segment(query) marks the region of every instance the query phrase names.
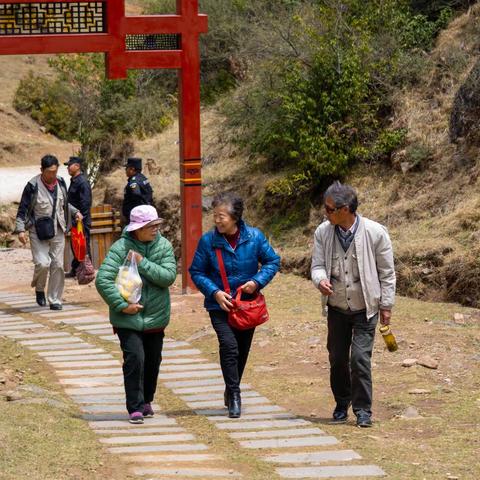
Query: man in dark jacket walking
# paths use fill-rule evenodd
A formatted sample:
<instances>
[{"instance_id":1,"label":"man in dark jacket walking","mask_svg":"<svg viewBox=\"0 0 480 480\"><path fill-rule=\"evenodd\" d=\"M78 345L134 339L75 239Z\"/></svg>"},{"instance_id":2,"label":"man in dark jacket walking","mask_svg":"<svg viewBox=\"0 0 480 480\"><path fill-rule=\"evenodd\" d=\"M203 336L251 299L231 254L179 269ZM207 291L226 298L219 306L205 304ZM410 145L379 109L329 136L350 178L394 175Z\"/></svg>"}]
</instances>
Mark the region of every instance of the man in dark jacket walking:
<instances>
[{"instance_id":1,"label":"man in dark jacket walking","mask_svg":"<svg viewBox=\"0 0 480 480\"><path fill-rule=\"evenodd\" d=\"M87 253L91 258L90 243L91 215L92 197L92 192L90 184L83 172L82 167L82 158L73 155L64 165L68 167L68 172L71 177L71 182L68 191L68 202L80 211L83 217L83 228L87 245ZM64 276L70 278L75 277L79 262L74 255L71 266L71 271Z\"/></svg>"},{"instance_id":2,"label":"man in dark jacket walking","mask_svg":"<svg viewBox=\"0 0 480 480\"><path fill-rule=\"evenodd\" d=\"M128 223L130 220L130 211L137 206L144 205L153 205L153 192L149 181L142 173L142 158L127 158L126 170L126 174L128 178L127 184L124 191L124 199L122 209L123 215Z\"/></svg>"}]
</instances>

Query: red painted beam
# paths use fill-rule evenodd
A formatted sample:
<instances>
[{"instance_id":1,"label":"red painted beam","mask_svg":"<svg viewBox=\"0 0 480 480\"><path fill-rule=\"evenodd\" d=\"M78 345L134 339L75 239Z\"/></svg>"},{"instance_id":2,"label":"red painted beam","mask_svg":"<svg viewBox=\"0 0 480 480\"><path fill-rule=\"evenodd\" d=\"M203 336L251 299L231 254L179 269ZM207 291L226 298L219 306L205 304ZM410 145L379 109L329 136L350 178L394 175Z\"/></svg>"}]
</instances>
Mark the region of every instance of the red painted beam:
<instances>
[{"instance_id":1,"label":"red painted beam","mask_svg":"<svg viewBox=\"0 0 480 480\"><path fill-rule=\"evenodd\" d=\"M199 15L191 19L186 19L180 15L153 15L149 16L127 16L122 19L122 30L128 34L142 34L175 33L192 32L204 33L208 31L208 17L205 15Z\"/></svg>"}]
</instances>

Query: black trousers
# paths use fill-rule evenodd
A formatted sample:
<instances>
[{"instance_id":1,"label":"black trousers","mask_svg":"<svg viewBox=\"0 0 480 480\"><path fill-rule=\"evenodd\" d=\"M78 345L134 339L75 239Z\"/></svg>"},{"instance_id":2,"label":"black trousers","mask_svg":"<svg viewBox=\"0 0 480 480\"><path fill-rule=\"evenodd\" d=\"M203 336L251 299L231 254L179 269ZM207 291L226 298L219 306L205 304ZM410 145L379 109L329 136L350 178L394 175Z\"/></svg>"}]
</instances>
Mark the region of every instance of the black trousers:
<instances>
[{"instance_id":1,"label":"black trousers","mask_svg":"<svg viewBox=\"0 0 480 480\"><path fill-rule=\"evenodd\" d=\"M357 413L362 410L371 416L372 391L371 359L374 341L375 331L378 319L378 315L368 320L365 312L352 315L347 315L329 308L328 313L328 333L327 348L329 353L330 369L330 384L337 406L348 407L351 403L353 411Z\"/></svg>"},{"instance_id":2,"label":"black trousers","mask_svg":"<svg viewBox=\"0 0 480 480\"><path fill-rule=\"evenodd\" d=\"M219 343L220 362L226 388L230 393L240 392L240 383L248 357L255 329L243 330L238 330L231 327L228 323L228 315L226 311L209 311L212 325L217 335Z\"/></svg>"},{"instance_id":3,"label":"black trousers","mask_svg":"<svg viewBox=\"0 0 480 480\"><path fill-rule=\"evenodd\" d=\"M86 241L87 251L88 256L92 259L91 253L90 240L90 226L83 225L83 228ZM80 263L75 257L75 254L73 254L73 259L71 263L71 269L74 273L78 267ZM72 248L72 253L74 253L72 244L70 241L71 250Z\"/></svg>"},{"instance_id":4,"label":"black trousers","mask_svg":"<svg viewBox=\"0 0 480 480\"><path fill-rule=\"evenodd\" d=\"M138 411L143 413L145 403L152 403L157 386L157 382L162 356L162 352L164 332L152 333L145 333L128 329L118 328L117 333L123 353L123 369L127 411L131 413Z\"/></svg>"}]
</instances>

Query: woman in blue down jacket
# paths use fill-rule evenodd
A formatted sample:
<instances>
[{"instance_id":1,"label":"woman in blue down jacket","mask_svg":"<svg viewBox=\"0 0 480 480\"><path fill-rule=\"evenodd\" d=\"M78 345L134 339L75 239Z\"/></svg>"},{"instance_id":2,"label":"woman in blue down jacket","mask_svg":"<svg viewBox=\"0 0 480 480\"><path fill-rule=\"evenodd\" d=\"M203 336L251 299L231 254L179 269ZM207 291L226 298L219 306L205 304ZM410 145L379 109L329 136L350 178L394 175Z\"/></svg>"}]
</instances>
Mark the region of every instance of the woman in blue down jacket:
<instances>
[{"instance_id":1,"label":"woman in blue down jacket","mask_svg":"<svg viewBox=\"0 0 480 480\"><path fill-rule=\"evenodd\" d=\"M242 300L254 297L257 291L265 287L272 279L279 269L280 259L260 230L248 225L242 220L243 208L243 199L232 193L224 193L216 196L212 202L215 228L204 234L200 240L189 271L193 281L205 297L204 305L208 312L219 341L220 361L225 384L224 400L230 418L239 418L241 413L240 383L248 356L255 329L237 330L228 324L228 312L232 306L231 300L236 294L237 289L242 289ZM232 295L227 294L224 290L215 249L221 249L226 272Z\"/></svg>"}]
</instances>

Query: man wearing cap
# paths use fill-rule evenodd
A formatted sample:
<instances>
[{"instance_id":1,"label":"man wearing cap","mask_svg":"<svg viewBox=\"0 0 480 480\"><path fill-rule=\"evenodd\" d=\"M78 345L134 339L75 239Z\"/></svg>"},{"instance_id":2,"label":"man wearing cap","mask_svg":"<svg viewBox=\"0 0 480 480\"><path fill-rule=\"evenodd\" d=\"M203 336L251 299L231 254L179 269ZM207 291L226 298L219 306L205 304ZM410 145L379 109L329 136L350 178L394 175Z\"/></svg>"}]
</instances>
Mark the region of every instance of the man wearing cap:
<instances>
[{"instance_id":1,"label":"man wearing cap","mask_svg":"<svg viewBox=\"0 0 480 480\"><path fill-rule=\"evenodd\" d=\"M124 191L124 199L122 209L123 215L128 222L130 219L130 213L133 208L140 205L153 205L153 192L148 179L141 173L142 169L142 159L133 157L127 159L126 170L126 174L128 178L127 184Z\"/></svg>"},{"instance_id":2,"label":"man wearing cap","mask_svg":"<svg viewBox=\"0 0 480 480\"><path fill-rule=\"evenodd\" d=\"M169 241L160 234L159 229L160 220L154 206L142 205L132 209L128 226L124 229L121 238L112 245L98 272L96 279L96 288L109 307L109 317L115 333L119 338L123 356L123 368L126 403L130 423L137 424L143 423L144 419L154 415L152 403L156 389L162 354L164 331L170 320L170 302L169 287L176 279L176 262L172 246ZM115 283L119 270L127 259L134 257L142 283L141 299L135 303L128 303L136 300L128 295L128 291L121 294Z\"/></svg>"},{"instance_id":3,"label":"man wearing cap","mask_svg":"<svg viewBox=\"0 0 480 480\"><path fill-rule=\"evenodd\" d=\"M83 172L82 167L83 160L79 157L73 155L64 165L68 167L68 172L71 177L71 182L68 191L68 199L69 203L79 210L83 217L83 228L87 245L87 253L91 258L90 245L91 211L92 201L92 192L90 184ZM74 255L71 266L71 271L64 276L68 278L74 278L76 274L76 270L79 265L79 262Z\"/></svg>"},{"instance_id":4,"label":"man wearing cap","mask_svg":"<svg viewBox=\"0 0 480 480\"><path fill-rule=\"evenodd\" d=\"M22 244L27 244L26 230L29 232L30 244L34 265L34 273L31 285L35 290L37 303L41 306L45 306L47 300L52 310L61 310L64 285L64 273L63 264L65 241L65 233L70 229L73 219L82 220L82 215L80 211L69 203L66 185L64 179L57 176L59 165L58 159L52 155L45 155L41 160L41 173L30 180L24 188L20 204L17 212L15 233L17 233ZM45 296L45 289L49 273L47 299Z\"/></svg>"}]
</instances>

